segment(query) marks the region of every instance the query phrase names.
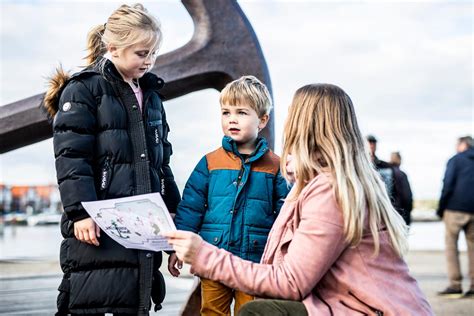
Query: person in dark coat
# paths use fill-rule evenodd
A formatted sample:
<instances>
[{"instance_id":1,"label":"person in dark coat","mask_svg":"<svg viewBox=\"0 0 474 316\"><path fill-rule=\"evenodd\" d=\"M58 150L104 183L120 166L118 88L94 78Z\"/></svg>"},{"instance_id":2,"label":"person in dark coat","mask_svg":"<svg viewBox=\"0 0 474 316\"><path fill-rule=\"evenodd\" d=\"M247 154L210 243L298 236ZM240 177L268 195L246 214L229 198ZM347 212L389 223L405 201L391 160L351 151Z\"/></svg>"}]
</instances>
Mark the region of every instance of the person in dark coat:
<instances>
[{"instance_id":1,"label":"person in dark coat","mask_svg":"<svg viewBox=\"0 0 474 316\"><path fill-rule=\"evenodd\" d=\"M448 287L437 294L442 296L453 297L459 297L463 295L462 288L462 277L459 260L458 239L462 229L465 235L467 245L469 266L470 289L463 296L474 298L474 150L471 136L458 138L457 149L457 154L448 161L444 178L442 190L437 213L443 220L445 224L445 235L447 266L449 282Z\"/></svg>"},{"instance_id":2,"label":"person in dark coat","mask_svg":"<svg viewBox=\"0 0 474 316\"><path fill-rule=\"evenodd\" d=\"M386 186L387 192L394 207L397 211L402 217L408 226L410 222L410 217L409 213L403 207L401 201L401 188L398 186L401 181L399 179L400 174L396 172L393 166L389 163L379 159L376 155L377 144L377 140L374 135L369 135L366 137L369 147L369 153L373 164L375 168L379 173Z\"/></svg>"},{"instance_id":3,"label":"person in dark coat","mask_svg":"<svg viewBox=\"0 0 474 316\"><path fill-rule=\"evenodd\" d=\"M152 68L161 40L161 33L158 21L146 11L142 5L121 5L109 18L106 24L101 24L90 31L88 38L88 67L70 77L60 69L51 80L50 86L43 103L53 120L53 139L58 183L64 210L61 231L64 238L60 251L60 262L64 275L59 288L57 315L103 315L108 312L117 315L149 315L152 298L155 304L155 310L160 308L165 294L164 280L159 270L162 258L161 252L157 253L124 248L101 231L81 205L81 202L124 197L160 191L170 212L175 212L180 196L169 165L172 148L167 138L169 128L159 91L164 85L163 80L148 71Z\"/></svg>"},{"instance_id":4,"label":"person in dark coat","mask_svg":"<svg viewBox=\"0 0 474 316\"><path fill-rule=\"evenodd\" d=\"M395 187L399 189L398 195L399 199L398 204L404 211L404 216L405 221L409 226L411 223L411 212L413 208L413 196L408 177L406 173L400 169L402 159L399 152L392 152L391 155L390 164L392 165L394 172Z\"/></svg>"}]
</instances>

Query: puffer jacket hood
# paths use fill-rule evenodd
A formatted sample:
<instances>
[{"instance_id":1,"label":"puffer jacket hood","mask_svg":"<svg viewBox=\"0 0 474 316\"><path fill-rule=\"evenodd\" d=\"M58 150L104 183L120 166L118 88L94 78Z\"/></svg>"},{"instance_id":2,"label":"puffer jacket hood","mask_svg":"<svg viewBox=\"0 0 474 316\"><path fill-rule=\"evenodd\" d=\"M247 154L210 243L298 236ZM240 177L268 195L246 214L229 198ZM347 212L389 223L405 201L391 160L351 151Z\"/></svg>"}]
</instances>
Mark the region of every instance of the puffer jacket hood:
<instances>
[{"instance_id":1,"label":"puffer jacket hood","mask_svg":"<svg viewBox=\"0 0 474 316\"><path fill-rule=\"evenodd\" d=\"M471 148L465 151L465 154L468 159L473 159L474 161L474 149L472 146Z\"/></svg>"},{"instance_id":2,"label":"puffer jacket hood","mask_svg":"<svg viewBox=\"0 0 474 316\"><path fill-rule=\"evenodd\" d=\"M71 75L63 69L61 65L56 69L56 72L49 78L48 83L48 89L45 95L43 103L43 107L47 112L49 117L54 117L58 110L59 104L59 100L61 93L62 89L66 86L66 84L71 77Z\"/></svg>"}]
</instances>

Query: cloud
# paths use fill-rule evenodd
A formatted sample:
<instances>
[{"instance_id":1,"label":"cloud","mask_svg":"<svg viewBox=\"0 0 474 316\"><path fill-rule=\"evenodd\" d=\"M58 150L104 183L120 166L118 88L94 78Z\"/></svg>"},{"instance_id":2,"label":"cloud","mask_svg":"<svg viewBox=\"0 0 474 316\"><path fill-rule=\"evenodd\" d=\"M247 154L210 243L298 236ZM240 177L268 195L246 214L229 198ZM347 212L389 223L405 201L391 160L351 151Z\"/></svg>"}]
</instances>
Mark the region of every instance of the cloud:
<instances>
[{"instance_id":1,"label":"cloud","mask_svg":"<svg viewBox=\"0 0 474 316\"><path fill-rule=\"evenodd\" d=\"M446 161L452 153L455 139L464 134L472 134L472 71L472 3L468 1L363 1L238 1L250 21L258 37L269 67L274 91L276 123L276 153L282 148L280 142L284 119L294 91L302 85L314 82L327 82L339 85L352 97L363 134L374 133L380 138L379 155L387 160L390 151L401 150L404 158L403 166L409 174L416 197L437 198ZM25 2L2 2L1 40L1 105L41 92L45 89L44 76L49 75L60 60L67 69L75 69L82 64L87 31L96 24L105 22L107 17L121 2L114 1L94 2L29 1ZM219 145L221 136L218 108L218 92L206 89L165 103L171 128L170 138L175 146L172 165L181 188L192 169L203 154ZM23 181L54 181L54 162L47 141L1 156L3 168L0 181L16 182L21 180L15 174L27 169L29 175ZM164 41L162 53L181 46L189 40L193 31L192 21L182 5L172 1L145 1L145 6L159 17L163 25ZM30 157L38 157L35 168L27 165Z\"/></svg>"}]
</instances>

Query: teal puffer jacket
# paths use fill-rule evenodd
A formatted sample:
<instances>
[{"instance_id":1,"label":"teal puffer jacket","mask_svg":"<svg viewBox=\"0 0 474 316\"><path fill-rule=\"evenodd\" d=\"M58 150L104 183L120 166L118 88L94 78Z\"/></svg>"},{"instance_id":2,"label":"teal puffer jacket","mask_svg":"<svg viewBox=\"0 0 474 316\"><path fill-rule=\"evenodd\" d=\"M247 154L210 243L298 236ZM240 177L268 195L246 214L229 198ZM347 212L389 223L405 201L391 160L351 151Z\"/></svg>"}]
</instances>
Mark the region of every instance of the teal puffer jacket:
<instances>
[{"instance_id":1,"label":"teal puffer jacket","mask_svg":"<svg viewBox=\"0 0 474 316\"><path fill-rule=\"evenodd\" d=\"M259 262L266 243L268 234L277 216L289 189L279 170L279 157L269 150L265 138L259 138L255 151L245 158L238 152L236 143L229 137L223 137L222 147L204 156L196 166L185 187L182 200L178 207L175 222L178 229L192 231L200 234L205 241L224 249L244 259Z\"/></svg>"}]
</instances>

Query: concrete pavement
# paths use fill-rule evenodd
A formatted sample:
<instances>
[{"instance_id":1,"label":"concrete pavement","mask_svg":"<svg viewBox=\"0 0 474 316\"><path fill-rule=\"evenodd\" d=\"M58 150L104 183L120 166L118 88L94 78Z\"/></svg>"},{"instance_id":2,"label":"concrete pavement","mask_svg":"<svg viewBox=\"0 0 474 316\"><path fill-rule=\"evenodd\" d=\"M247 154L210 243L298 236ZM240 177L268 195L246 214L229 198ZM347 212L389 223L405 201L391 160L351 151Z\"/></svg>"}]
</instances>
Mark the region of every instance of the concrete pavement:
<instances>
[{"instance_id":1,"label":"concrete pavement","mask_svg":"<svg viewBox=\"0 0 474 316\"><path fill-rule=\"evenodd\" d=\"M0 315L50 315L54 313L57 289L61 276L58 261L8 261L2 260L0 264ZM447 286L444 252L440 251L412 251L406 258L412 274L418 281L437 315L456 316L469 316L474 314L474 299L449 299L438 297L435 293ZM163 310L153 315L178 315L181 307L184 302L193 283L193 278L188 272L188 267L183 268L183 277L173 278L168 274L164 263L162 270L165 274L168 289L168 293L163 306ZM461 261L464 274L466 276L467 256L464 251L461 255ZM465 281L464 288L468 288L469 284Z\"/></svg>"}]
</instances>

